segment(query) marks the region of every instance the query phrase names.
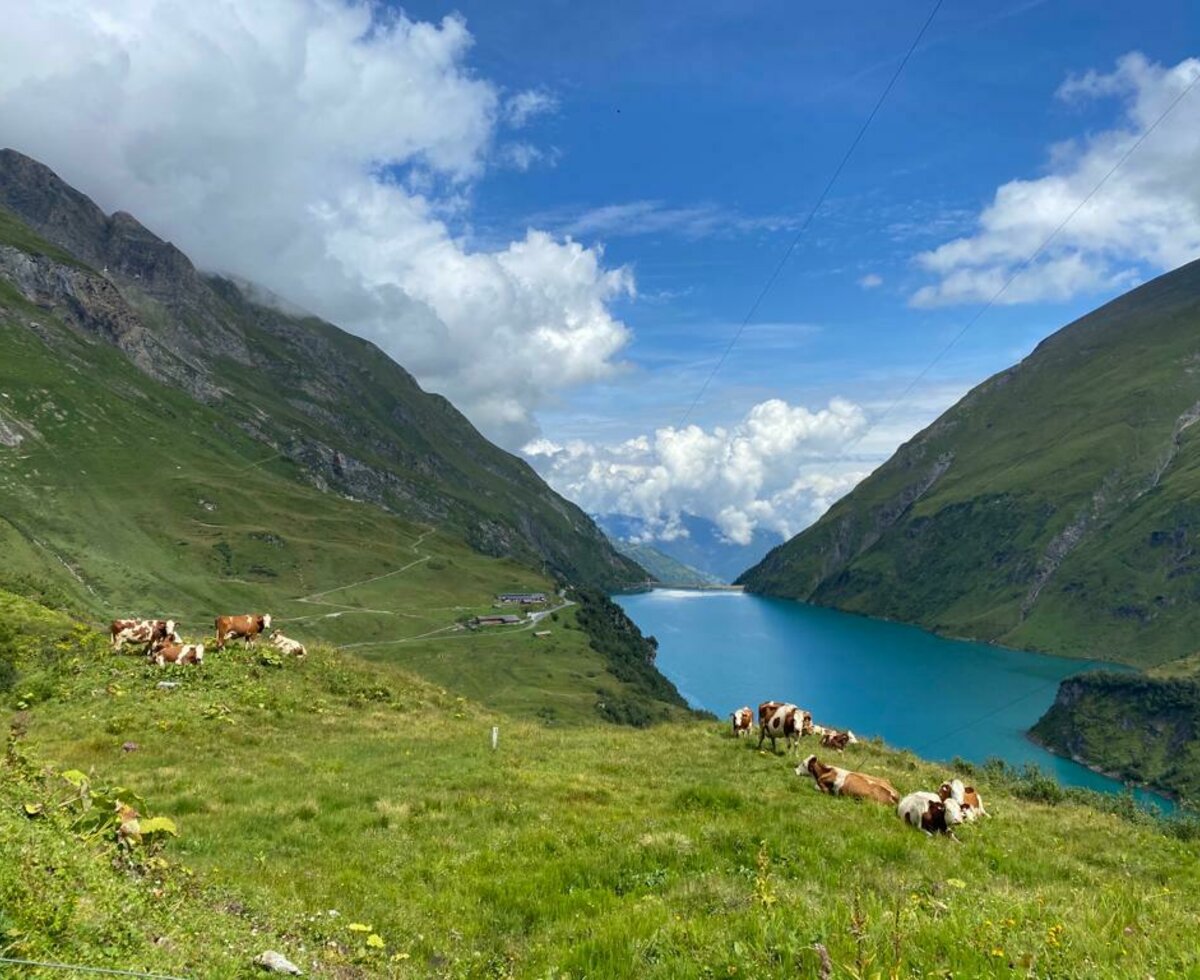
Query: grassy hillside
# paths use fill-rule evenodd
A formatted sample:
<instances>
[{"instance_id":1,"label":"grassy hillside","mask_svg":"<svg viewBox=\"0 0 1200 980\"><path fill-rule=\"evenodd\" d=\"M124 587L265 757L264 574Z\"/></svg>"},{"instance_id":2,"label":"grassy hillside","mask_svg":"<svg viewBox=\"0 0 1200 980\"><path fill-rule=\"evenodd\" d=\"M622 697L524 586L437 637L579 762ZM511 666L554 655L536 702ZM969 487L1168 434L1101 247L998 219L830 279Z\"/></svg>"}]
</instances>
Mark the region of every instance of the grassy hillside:
<instances>
[{"instance_id":1,"label":"grassy hillside","mask_svg":"<svg viewBox=\"0 0 1200 980\"><path fill-rule=\"evenodd\" d=\"M1062 755L1084 760L1124 779L1165 789L1187 800L1200 800L1200 685L1194 673L1176 676L1170 670L1165 677L1153 671L1150 676L1097 672L1066 679L1060 685L1056 701L1030 732L1038 741Z\"/></svg>"},{"instance_id":2,"label":"grassy hillside","mask_svg":"<svg viewBox=\"0 0 1200 980\"><path fill-rule=\"evenodd\" d=\"M567 606L549 637L534 638L531 626L492 635L460 631L459 622L492 608L496 592L510 590L554 591L555 582L514 560L481 555L451 529L410 523L371 504L320 491L295 478L293 463L269 457L220 412L139 373L118 350L78 333L26 301L0 282L0 424L7 418L21 441L0 450L0 587L63 605L94 622L125 615L165 614L180 620L187 635L202 639L217 612L268 609L288 635L346 645L379 659L403 659L433 679L460 679L489 704L564 722L604 714L611 703L638 702L638 717L659 717L682 699L653 703L633 683L616 679Z\"/></svg>"},{"instance_id":3,"label":"grassy hillside","mask_svg":"<svg viewBox=\"0 0 1200 980\"><path fill-rule=\"evenodd\" d=\"M1162 663L1194 652L1200 621L1200 570L1194 553L1200 512L1200 373L1200 263L1193 263L1128 293L1048 338L1021 363L983 383L911 441L808 530L775 550L740 579L750 589L917 624L949 634L1081 657L1096 657L1142 665Z\"/></svg>"},{"instance_id":4,"label":"grassy hillside","mask_svg":"<svg viewBox=\"0 0 1200 980\"><path fill-rule=\"evenodd\" d=\"M636 562L649 573L650 577L655 583L668 586L700 588L723 584L718 576L690 566L668 555L651 545L615 539L614 544L618 551Z\"/></svg>"},{"instance_id":5,"label":"grassy hillside","mask_svg":"<svg viewBox=\"0 0 1200 980\"><path fill-rule=\"evenodd\" d=\"M305 662L276 663L240 648L214 655L198 670L157 670L135 657L106 654L102 640L77 630L58 637L52 623L44 643L25 645L22 680L5 705L23 704L18 751L34 766L47 761L88 772L97 784L129 786L178 827L154 873L116 874L104 862L108 842L74 840L64 827L2 813L0 835L20 846L20 874L2 862L0 955L199 972L239 962L248 976L250 953L274 946L313 975L347 977L682 977L820 975L823 947L833 976L911 975L1166 976L1200 970L1193 939L1200 880L1198 845L1145 818L1102 811L1037 780L1019 780L997 770L973 776L995 817L962 830L960 845L906 829L888 809L822 796L791 772L793 762L728 737L723 723L679 722L643 732L608 726L550 729L489 710L388 664L315 648ZM849 749L845 763L889 777L903 790L937 785L946 770L873 743ZM74 895L23 888L41 863L68 852ZM9 755L0 785L9 801L28 798ZM109 911L115 901L150 912L118 930ZM217 918L190 913L220 894ZM164 875L178 889L153 899ZM499 725L499 749L491 751L488 735ZM9 597L5 610L29 608Z\"/></svg>"}]
</instances>

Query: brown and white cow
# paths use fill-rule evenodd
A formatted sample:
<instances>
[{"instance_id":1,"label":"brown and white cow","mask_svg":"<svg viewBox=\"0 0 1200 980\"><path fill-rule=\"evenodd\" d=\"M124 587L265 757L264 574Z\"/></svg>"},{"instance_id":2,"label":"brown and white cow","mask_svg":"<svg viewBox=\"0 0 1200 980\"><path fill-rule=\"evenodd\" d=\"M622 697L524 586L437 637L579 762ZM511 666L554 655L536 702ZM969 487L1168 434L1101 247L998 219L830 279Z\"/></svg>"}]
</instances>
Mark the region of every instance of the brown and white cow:
<instances>
[{"instance_id":1,"label":"brown and white cow","mask_svg":"<svg viewBox=\"0 0 1200 980\"><path fill-rule=\"evenodd\" d=\"M160 667L166 664L183 665L203 663L204 649L203 644L184 644L176 642L165 642L154 647L149 655L150 662Z\"/></svg>"},{"instance_id":2,"label":"brown and white cow","mask_svg":"<svg viewBox=\"0 0 1200 980\"><path fill-rule=\"evenodd\" d=\"M172 639L179 643L179 638L175 631L175 621L167 619L146 620L126 619L112 620L110 631L112 650L119 651L126 642L143 645L148 649L153 647L156 643Z\"/></svg>"},{"instance_id":3,"label":"brown and white cow","mask_svg":"<svg viewBox=\"0 0 1200 980\"><path fill-rule=\"evenodd\" d=\"M852 731L839 732L834 729L825 728L822 733L820 743L822 746L832 748L838 751L843 751L848 744L855 744L859 741Z\"/></svg>"},{"instance_id":4,"label":"brown and white cow","mask_svg":"<svg viewBox=\"0 0 1200 980\"><path fill-rule=\"evenodd\" d=\"M243 637L247 645L251 644L258 635L270 629L271 625L271 616L267 614L247 614L230 616L218 616L215 621L217 638L215 646L219 649L223 648L227 639Z\"/></svg>"},{"instance_id":5,"label":"brown and white cow","mask_svg":"<svg viewBox=\"0 0 1200 980\"><path fill-rule=\"evenodd\" d=\"M935 833L944 833L957 840L952 828L965 820L964 811L957 801L952 798L942 799L939 794L921 791L906 795L897 806L897 814L904 822L920 829L931 836Z\"/></svg>"},{"instance_id":6,"label":"brown and white cow","mask_svg":"<svg viewBox=\"0 0 1200 980\"><path fill-rule=\"evenodd\" d=\"M744 706L731 713L732 731L734 736L739 737L747 737L753 725L753 715L749 706Z\"/></svg>"},{"instance_id":7,"label":"brown and white cow","mask_svg":"<svg viewBox=\"0 0 1200 980\"><path fill-rule=\"evenodd\" d=\"M835 795L853 796L885 804L896 805L900 799L899 794L887 779L823 764L814 755L810 755L794 770L798 776L806 772L812 776L819 791Z\"/></svg>"},{"instance_id":8,"label":"brown and white cow","mask_svg":"<svg viewBox=\"0 0 1200 980\"><path fill-rule=\"evenodd\" d=\"M270 635L270 640L272 644L283 653L296 656L302 657L306 655L306 649L303 644L293 639L287 637L279 630L275 628Z\"/></svg>"},{"instance_id":9,"label":"brown and white cow","mask_svg":"<svg viewBox=\"0 0 1200 980\"><path fill-rule=\"evenodd\" d=\"M812 733L812 714L790 703L768 701L760 704L758 709L760 738L757 746L761 749L764 739L770 738L773 752L776 748L776 738L784 738L787 749L798 746L800 737Z\"/></svg>"},{"instance_id":10,"label":"brown and white cow","mask_svg":"<svg viewBox=\"0 0 1200 980\"><path fill-rule=\"evenodd\" d=\"M956 778L945 782L939 787L938 796L944 801L951 799L955 800L962 809L964 820L972 821L981 816L990 816L984 808L982 799L973 786L965 786L961 780Z\"/></svg>"}]
</instances>

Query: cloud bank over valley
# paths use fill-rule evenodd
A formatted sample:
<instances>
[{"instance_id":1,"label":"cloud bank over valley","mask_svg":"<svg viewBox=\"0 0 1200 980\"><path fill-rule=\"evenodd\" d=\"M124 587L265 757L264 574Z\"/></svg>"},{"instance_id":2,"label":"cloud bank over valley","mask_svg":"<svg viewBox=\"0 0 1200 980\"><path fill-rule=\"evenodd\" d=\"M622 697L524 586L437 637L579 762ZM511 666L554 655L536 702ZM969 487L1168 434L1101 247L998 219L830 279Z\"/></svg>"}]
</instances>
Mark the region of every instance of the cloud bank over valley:
<instances>
[{"instance_id":1,"label":"cloud bank over valley","mask_svg":"<svg viewBox=\"0 0 1200 980\"><path fill-rule=\"evenodd\" d=\"M539 119L555 112L558 100L546 89L506 92L469 69L472 38L462 18L420 23L378 5L279 0L263 5L148 0L114 3L51 0L46 3L9 5L0 37L0 127L5 143L45 162L108 209L125 209L184 249L204 268L238 273L378 344L429 388L447 395L491 438L513 447L537 434L534 412L560 392L610 376L630 335L609 304L636 291L630 270L606 267L601 251L533 228L498 249L475 249L455 227L467 227L473 186L489 166L527 168L546 155L528 136ZM494 367L497 351L508 354L503 372Z\"/></svg>"}]
</instances>

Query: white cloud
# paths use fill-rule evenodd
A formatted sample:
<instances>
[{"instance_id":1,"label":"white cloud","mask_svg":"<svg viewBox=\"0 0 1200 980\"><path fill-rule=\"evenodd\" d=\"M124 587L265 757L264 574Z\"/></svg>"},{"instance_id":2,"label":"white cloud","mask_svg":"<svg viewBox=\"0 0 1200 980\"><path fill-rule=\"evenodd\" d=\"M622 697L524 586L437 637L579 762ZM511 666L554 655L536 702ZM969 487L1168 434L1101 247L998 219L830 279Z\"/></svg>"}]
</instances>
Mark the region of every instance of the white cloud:
<instances>
[{"instance_id":1,"label":"white cloud","mask_svg":"<svg viewBox=\"0 0 1200 980\"><path fill-rule=\"evenodd\" d=\"M1066 103L1117 97L1122 103L1122 117L1116 126L1051 148L1045 177L1013 180L998 188L991 204L978 215L977 230L917 256L918 265L938 278L913 294L911 304L924 307L990 300L1027 258L1065 220L1168 107L1200 74L1200 59L1190 58L1168 68L1133 52L1120 59L1112 73L1091 72L1066 80L1057 94ZM1200 256L1200 86L1183 98L1145 141L1056 237L1036 262L1019 275L998 301L1008 304L1069 298L1091 290L1128 284L1146 273L1169 270Z\"/></svg>"},{"instance_id":2,"label":"white cloud","mask_svg":"<svg viewBox=\"0 0 1200 980\"><path fill-rule=\"evenodd\" d=\"M668 427L608 447L578 440L562 445L543 439L529 443L523 450L552 486L593 513L618 513L643 518L651 537L666 539L680 535L680 514L687 513L714 520L728 540L745 544L758 527L789 537L808 525L867 474L860 462L840 458L840 451L866 431L866 415L858 405L836 397L816 412L775 399L756 404L737 425L705 431L698 426Z\"/></svg>"},{"instance_id":3,"label":"white cloud","mask_svg":"<svg viewBox=\"0 0 1200 980\"><path fill-rule=\"evenodd\" d=\"M796 226L798 219L792 215L771 215L751 216L711 203L671 206L660 200L638 200L591 208L570 213L564 211L539 215L567 235L580 236L629 237L659 234L675 234L689 239L789 230Z\"/></svg>"},{"instance_id":4,"label":"white cloud","mask_svg":"<svg viewBox=\"0 0 1200 980\"><path fill-rule=\"evenodd\" d=\"M880 287L884 281L882 277L877 274L871 273L861 277L857 281L859 286L866 290L874 289Z\"/></svg>"},{"instance_id":5,"label":"white cloud","mask_svg":"<svg viewBox=\"0 0 1200 980\"><path fill-rule=\"evenodd\" d=\"M534 117L556 111L559 105L557 98L550 92L543 90L525 90L507 99L504 104L504 114L506 119L513 128L522 128Z\"/></svg>"},{"instance_id":6,"label":"white cloud","mask_svg":"<svg viewBox=\"0 0 1200 980\"><path fill-rule=\"evenodd\" d=\"M376 4L313 0L189 2L185 0L52 0L6 6L0 42L0 132L5 143L42 160L108 209L124 208L187 251L202 267L241 274L377 343L431 388L449 396L491 437L518 446L536 432L532 413L563 389L609 376L630 333L609 311L609 302L635 288L629 271L604 267L602 253L536 230L494 251L474 251L446 222L468 219L473 183L491 163L528 167L548 153L526 142L503 143L501 127L522 125L555 105L550 94L531 90L504 101L493 84L474 75L466 61L473 40L460 17L420 23Z\"/></svg>"}]
</instances>

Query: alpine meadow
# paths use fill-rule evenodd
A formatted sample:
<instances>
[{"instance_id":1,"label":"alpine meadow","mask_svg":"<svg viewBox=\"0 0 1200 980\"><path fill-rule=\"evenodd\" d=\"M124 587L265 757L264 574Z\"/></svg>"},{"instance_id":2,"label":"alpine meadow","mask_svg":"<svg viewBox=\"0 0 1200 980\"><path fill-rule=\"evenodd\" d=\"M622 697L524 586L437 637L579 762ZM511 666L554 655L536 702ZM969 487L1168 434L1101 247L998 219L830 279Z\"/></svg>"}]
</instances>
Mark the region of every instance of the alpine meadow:
<instances>
[{"instance_id":1,"label":"alpine meadow","mask_svg":"<svg viewBox=\"0 0 1200 980\"><path fill-rule=\"evenodd\" d=\"M357 0L0 4L0 876L0 976L34 977L615 980L1200 977L1200 80L1193 6L1158 0L1133 10L1065 3L749 5Z\"/></svg>"}]
</instances>

